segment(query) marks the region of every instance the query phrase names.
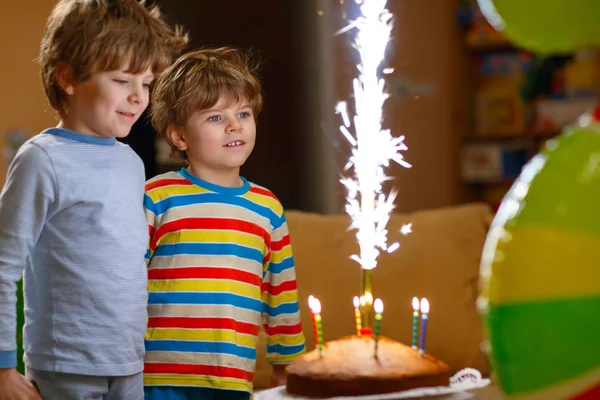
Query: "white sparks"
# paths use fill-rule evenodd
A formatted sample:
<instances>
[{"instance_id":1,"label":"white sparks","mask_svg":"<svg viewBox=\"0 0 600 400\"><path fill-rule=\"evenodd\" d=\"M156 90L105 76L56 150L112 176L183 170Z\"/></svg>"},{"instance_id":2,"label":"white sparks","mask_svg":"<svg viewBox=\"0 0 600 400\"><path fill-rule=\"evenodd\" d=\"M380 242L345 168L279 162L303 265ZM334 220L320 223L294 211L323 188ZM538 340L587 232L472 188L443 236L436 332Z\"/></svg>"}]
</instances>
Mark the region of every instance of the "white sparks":
<instances>
[{"instance_id":1,"label":"white sparks","mask_svg":"<svg viewBox=\"0 0 600 400\"><path fill-rule=\"evenodd\" d=\"M348 128L351 126L350 121L348 115L347 107L347 103L342 101L336 105L336 114L341 114L343 121L345 127Z\"/></svg>"},{"instance_id":2,"label":"white sparks","mask_svg":"<svg viewBox=\"0 0 600 400\"><path fill-rule=\"evenodd\" d=\"M408 223L410 224L403 225L400 231L402 235L407 235L412 232L412 223Z\"/></svg>"},{"instance_id":3,"label":"white sparks","mask_svg":"<svg viewBox=\"0 0 600 400\"><path fill-rule=\"evenodd\" d=\"M400 245L397 241L387 248L387 252L390 253L394 252L396 250L400 247Z\"/></svg>"},{"instance_id":4,"label":"white sparks","mask_svg":"<svg viewBox=\"0 0 600 400\"><path fill-rule=\"evenodd\" d=\"M341 127L340 125L340 130L348 141L350 142L352 146L356 146L357 144L356 140L354 138L347 128L347 127L342 125Z\"/></svg>"},{"instance_id":5,"label":"white sparks","mask_svg":"<svg viewBox=\"0 0 600 400\"><path fill-rule=\"evenodd\" d=\"M355 45L360 55L360 61L357 67L360 76L353 81L356 114L353 119L355 138L347 128L350 126L345 103L338 104L335 111L343 116L344 124L340 130L352 146L352 153L345 170L354 167L354 178L344 177L340 181L348 190L345 209L352 219L351 229L359 229L356 235L360 248L360 254L350 257L366 269L376 268L379 249L391 252L399 247L398 242L387 247L387 232L385 228L394 207L395 192L387 196L382 191L382 184L389 179L384 172L384 168L389 166L391 160L407 168L411 167L404 159L401 152L407 149L402 136L396 138L391 135L390 130L382 130L381 126L383 105L388 96L384 91L384 80L378 78L378 69L383 59L392 28L392 16L385 7L387 0L355 0L360 6L362 15L337 34L356 28L357 32ZM391 67L387 72L392 72Z\"/></svg>"}]
</instances>

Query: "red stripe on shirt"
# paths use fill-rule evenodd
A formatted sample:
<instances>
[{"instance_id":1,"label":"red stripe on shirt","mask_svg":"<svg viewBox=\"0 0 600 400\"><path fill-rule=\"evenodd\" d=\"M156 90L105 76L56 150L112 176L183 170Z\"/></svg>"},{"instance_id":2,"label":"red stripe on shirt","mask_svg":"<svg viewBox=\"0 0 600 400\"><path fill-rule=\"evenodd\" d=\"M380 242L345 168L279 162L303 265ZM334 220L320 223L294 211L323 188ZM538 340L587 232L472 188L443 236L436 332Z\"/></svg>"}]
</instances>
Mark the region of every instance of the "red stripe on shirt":
<instances>
[{"instance_id":1,"label":"red stripe on shirt","mask_svg":"<svg viewBox=\"0 0 600 400\"><path fill-rule=\"evenodd\" d=\"M289 235L285 235L281 240L271 242L271 250L274 251L279 251L291 244Z\"/></svg>"},{"instance_id":2,"label":"red stripe on shirt","mask_svg":"<svg viewBox=\"0 0 600 400\"><path fill-rule=\"evenodd\" d=\"M295 280L290 281L286 281L276 286L272 286L269 282L263 282L261 288L261 292L268 292L271 296L276 296L284 292L292 291L297 290L297 285Z\"/></svg>"},{"instance_id":3,"label":"red stripe on shirt","mask_svg":"<svg viewBox=\"0 0 600 400\"><path fill-rule=\"evenodd\" d=\"M253 193L269 197L278 201L277 197L270 191L265 189L253 186L251 186L249 191Z\"/></svg>"},{"instance_id":4,"label":"red stripe on shirt","mask_svg":"<svg viewBox=\"0 0 600 400\"><path fill-rule=\"evenodd\" d=\"M193 185L193 183L185 179L162 179L160 180L148 183L145 186L145 191L148 192L154 189L171 185L180 185L189 186Z\"/></svg>"},{"instance_id":5,"label":"red stripe on shirt","mask_svg":"<svg viewBox=\"0 0 600 400\"><path fill-rule=\"evenodd\" d=\"M165 328L188 329L214 329L231 330L241 334L245 334L258 336L259 330L259 326L252 324L238 321L228 318L204 318L182 317L152 317L148 319L148 328Z\"/></svg>"},{"instance_id":6,"label":"red stripe on shirt","mask_svg":"<svg viewBox=\"0 0 600 400\"><path fill-rule=\"evenodd\" d=\"M251 382L253 381L253 373L236 368L204 365L184 364L152 363L145 363L144 369L144 373L153 374L170 374L193 375L200 375L242 379Z\"/></svg>"},{"instance_id":7,"label":"red stripe on shirt","mask_svg":"<svg viewBox=\"0 0 600 400\"><path fill-rule=\"evenodd\" d=\"M264 325L265 333L269 336L273 336L281 334L284 335L296 335L302 333L302 327L301 323L293 325L283 325L271 327Z\"/></svg>"},{"instance_id":8,"label":"red stripe on shirt","mask_svg":"<svg viewBox=\"0 0 600 400\"><path fill-rule=\"evenodd\" d=\"M262 237L268 247L270 240L270 234L264 229L254 223L237 219L225 218L185 218L165 223L158 228L151 244L151 249L154 250L160 238L166 234L183 230L229 230L242 232Z\"/></svg>"},{"instance_id":9,"label":"red stripe on shirt","mask_svg":"<svg viewBox=\"0 0 600 400\"><path fill-rule=\"evenodd\" d=\"M227 279L259 286L262 284L262 277L250 272L230 268L220 267L208 267L201 266L197 267L173 268L156 268L148 271L148 280L166 280L189 279Z\"/></svg>"}]
</instances>

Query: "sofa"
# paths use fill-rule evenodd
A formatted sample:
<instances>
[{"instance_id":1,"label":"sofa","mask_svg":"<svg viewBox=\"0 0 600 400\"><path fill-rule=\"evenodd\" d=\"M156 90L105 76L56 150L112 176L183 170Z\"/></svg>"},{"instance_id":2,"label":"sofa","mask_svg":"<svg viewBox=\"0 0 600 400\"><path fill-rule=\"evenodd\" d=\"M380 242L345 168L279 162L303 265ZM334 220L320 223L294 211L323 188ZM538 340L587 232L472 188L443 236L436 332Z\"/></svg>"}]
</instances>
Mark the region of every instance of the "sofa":
<instances>
[{"instance_id":1,"label":"sofa","mask_svg":"<svg viewBox=\"0 0 600 400\"><path fill-rule=\"evenodd\" d=\"M426 297L431 304L426 342L426 351L447 363L454 372L467 367L476 368L485 375L491 374L488 359L481 349L483 337L482 321L475 304L478 294L479 262L487 231L493 215L486 204L475 203L439 209L420 211L409 214L394 213L388 224L388 243L398 242L402 245L394 253L381 252L377 267L373 272L373 293L375 298L381 298L385 305L381 329L382 335L409 345L412 337L412 297ZM361 271L359 265L349 257L359 251L354 231L347 230L351 222L346 214L324 215L295 211L286 212L295 259L300 307L307 350L313 350L315 345L307 299L312 294L322 303L323 334L326 341L354 334L356 329L352 299L359 294ZM265 337L261 332L257 349L257 366L255 376L255 389L259 390L267 386L270 369L265 357ZM499 400L498 393L488 390L478 398ZM400 232L401 226L412 222L412 233L405 236Z\"/></svg>"}]
</instances>

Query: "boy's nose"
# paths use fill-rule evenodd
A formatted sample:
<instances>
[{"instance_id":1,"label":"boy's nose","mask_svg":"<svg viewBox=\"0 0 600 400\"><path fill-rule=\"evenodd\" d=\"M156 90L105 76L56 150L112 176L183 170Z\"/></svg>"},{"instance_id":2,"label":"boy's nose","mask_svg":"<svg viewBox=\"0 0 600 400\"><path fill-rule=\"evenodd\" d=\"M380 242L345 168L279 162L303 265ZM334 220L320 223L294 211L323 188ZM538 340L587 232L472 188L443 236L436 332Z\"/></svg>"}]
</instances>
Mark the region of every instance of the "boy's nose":
<instances>
[{"instance_id":1,"label":"boy's nose","mask_svg":"<svg viewBox=\"0 0 600 400\"><path fill-rule=\"evenodd\" d=\"M139 104L141 101L139 93L137 91L133 91L135 92L130 93L129 97L129 101L132 103L134 103Z\"/></svg>"},{"instance_id":2,"label":"boy's nose","mask_svg":"<svg viewBox=\"0 0 600 400\"><path fill-rule=\"evenodd\" d=\"M143 87L135 87L137 88L133 89L129 96L129 100L130 102L138 104L144 101L144 97L146 96L146 93Z\"/></svg>"},{"instance_id":3,"label":"boy's nose","mask_svg":"<svg viewBox=\"0 0 600 400\"><path fill-rule=\"evenodd\" d=\"M242 126L240 122L236 119L232 121L227 128L227 132L230 133L232 133L237 132L242 130Z\"/></svg>"}]
</instances>

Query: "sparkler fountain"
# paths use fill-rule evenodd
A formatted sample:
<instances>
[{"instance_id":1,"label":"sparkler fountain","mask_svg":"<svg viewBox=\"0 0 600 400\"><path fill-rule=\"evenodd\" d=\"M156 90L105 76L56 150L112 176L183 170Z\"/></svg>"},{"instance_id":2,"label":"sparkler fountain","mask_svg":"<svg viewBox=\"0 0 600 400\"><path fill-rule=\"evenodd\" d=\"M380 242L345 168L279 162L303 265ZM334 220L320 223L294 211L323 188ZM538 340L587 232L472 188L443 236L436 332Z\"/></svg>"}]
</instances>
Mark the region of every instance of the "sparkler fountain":
<instances>
[{"instance_id":1,"label":"sparkler fountain","mask_svg":"<svg viewBox=\"0 0 600 400\"><path fill-rule=\"evenodd\" d=\"M403 136L393 137L389 129L382 129L382 108L388 96L384 89L384 80L378 76L392 28L392 17L386 8L386 0L354 0L359 4L362 15L337 34L357 29L354 45L361 57L357 65L359 75L353 82L355 116L350 120L345 102L338 103L336 110L343 120L340 130L352 147L351 155L344 170L353 172L352 176L342 178L341 183L348 189L346 209L352 220L350 228L357 230L356 236L360 249L359 254L350 256L362 267L360 301L360 320L356 321L358 334L322 343L322 335L318 335L319 349L301 356L286 368L286 390L289 394L320 398L347 395L364 395L396 392L412 388L445 385L449 378L449 367L443 362L425 353L380 335L383 315L383 302L378 299L374 303L372 276L380 251L392 252L400 247L398 243L388 244L386 227L393 209L396 192L384 193L383 184L390 179L383 170L393 161L404 167L410 167L401 154L407 149ZM401 228L403 235L410 232L410 224ZM311 307L314 314L322 309ZM374 318L377 322L373 332ZM424 344L424 334L420 340Z\"/></svg>"},{"instance_id":2,"label":"sparkler fountain","mask_svg":"<svg viewBox=\"0 0 600 400\"><path fill-rule=\"evenodd\" d=\"M382 129L382 108L388 96L384 89L384 80L378 76L392 28L392 17L386 8L386 0L355 0L363 14L337 34L357 29L354 45L361 56L357 66L360 75L353 81L355 114L351 120L344 102L337 104L336 111L343 120L340 130L353 148L344 172L352 171L353 175L340 179L348 191L346 209L352 220L350 228L357 230L356 237L359 244L359 254L351 256L362 268L360 298L354 298L355 313L360 304L360 314L355 317L357 334L325 342L320 329L321 306L313 296L309 300L312 313L320 319L314 323L318 348L299 357L286 368L286 391L273 391L275 398L288 398L286 395L322 398L338 396L355 396L399 392L409 389L448 385L450 378L450 366L423 351L429 307L422 307L422 334L417 348L418 321L413 314L413 348L380 335L384 308L382 300L373 298L372 276L380 251L392 252L400 247L398 242L388 245L386 227L393 209L396 192L384 193L382 184L389 179L383 170L393 161L404 167L410 167L401 154L407 149L403 136L393 137L389 129ZM410 233L412 225L406 224L399 231L405 235ZM450 391L462 390L465 386L459 389L445 388ZM461 374L456 380L466 380ZM427 300L423 299L421 303L427 305Z\"/></svg>"},{"instance_id":3,"label":"sparkler fountain","mask_svg":"<svg viewBox=\"0 0 600 400\"><path fill-rule=\"evenodd\" d=\"M352 147L352 154L344 170L354 169L354 177L346 177L340 180L348 191L345 209L352 219L351 229L357 229L356 237L359 244L360 254L351 256L362 267L361 292L361 315L363 329L369 331L373 321L372 271L377 265L379 250L391 252L400 247L397 242L388 247L386 226L391 212L394 208L395 192L386 195L383 191L383 184L388 178L383 170L393 161L405 167L410 167L401 152L408 149L404 143L404 136L393 137L389 129L382 129L382 107L388 97L384 88L384 80L379 77L378 70L384 58L392 27L392 16L386 8L386 0L355 0L360 6L362 16L352 22L338 33L356 29L355 47L361 58L357 66L360 75L353 81L356 114L351 125L346 103L342 102L337 105L336 112L341 114L343 122L340 130ZM352 124L354 128L355 136L349 130Z\"/></svg>"}]
</instances>

